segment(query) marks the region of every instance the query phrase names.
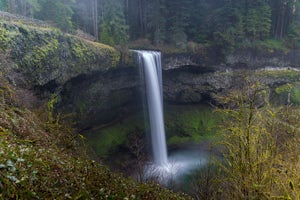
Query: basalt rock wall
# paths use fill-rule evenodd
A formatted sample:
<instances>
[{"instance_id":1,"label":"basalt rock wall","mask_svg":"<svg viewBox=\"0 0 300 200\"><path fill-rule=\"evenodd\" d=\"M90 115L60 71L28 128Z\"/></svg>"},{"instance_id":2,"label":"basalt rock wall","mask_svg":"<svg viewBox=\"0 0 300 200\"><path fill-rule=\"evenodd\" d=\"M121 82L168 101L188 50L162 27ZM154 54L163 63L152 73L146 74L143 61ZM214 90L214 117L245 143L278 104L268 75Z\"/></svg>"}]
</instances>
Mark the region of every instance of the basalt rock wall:
<instances>
[{"instance_id":1,"label":"basalt rock wall","mask_svg":"<svg viewBox=\"0 0 300 200\"><path fill-rule=\"evenodd\" d=\"M0 53L2 58L7 58L8 62L2 59L0 65L3 72L12 84L25 89L24 97L29 96L27 92L32 92L37 98L45 103L54 95L56 98L55 111L64 114L72 114L72 120L77 122L78 127L84 129L97 124L108 124L113 121L119 120L134 108L141 106L141 86L138 67L135 63L137 57L131 52L121 52L111 47L98 43L86 40L73 35L63 33L56 29L49 27L42 27L32 24L27 25L16 21L9 21L1 20L0 25ZM175 104L195 104L205 102L215 102L215 94L225 93L235 86L239 84L239 77L245 74L255 74L251 77L260 79L269 86L276 87L287 83L300 81L298 67L300 70L300 50L294 50L277 52L243 49L227 55L224 59L219 59L213 52L163 53L163 75L164 99L166 103ZM30 101L30 105L35 105L34 101Z\"/></svg>"}]
</instances>

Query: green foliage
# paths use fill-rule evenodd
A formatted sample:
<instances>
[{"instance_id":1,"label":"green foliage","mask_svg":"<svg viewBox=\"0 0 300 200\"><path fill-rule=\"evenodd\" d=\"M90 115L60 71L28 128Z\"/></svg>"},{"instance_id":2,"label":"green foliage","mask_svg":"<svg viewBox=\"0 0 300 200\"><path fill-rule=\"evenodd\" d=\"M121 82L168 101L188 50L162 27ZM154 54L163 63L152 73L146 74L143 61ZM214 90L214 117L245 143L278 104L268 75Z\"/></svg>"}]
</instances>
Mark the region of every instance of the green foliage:
<instances>
[{"instance_id":1,"label":"green foliage","mask_svg":"<svg viewBox=\"0 0 300 200\"><path fill-rule=\"evenodd\" d=\"M300 39L299 41L300 35L300 23L297 19L297 21L294 21L290 26L288 32L288 45L289 43L291 47L299 47L300 45Z\"/></svg>"},{"instance_id":2,"label":"green foliage","mask_svg":"<svg viewBox=\"0 0 300 200\"><path fill-rule=\"evenodd\" d=\"M300 72L298 71L291 70L287 69L288 70L272 70L258 71L254 74L260 78L283 78L289 82L297 82L299 78L300 74Z\"/></svg>"},{"instance_id":3,"label":"green foliage","mask_svg":"<svg viewBox=\"0 0 300 200\"><path fill-rule=\"evenodd\" d=\"M185 106L181 108L179 107L172 107L168 108L165 112L165 124L167 139L168 144L172 145L177 144L188 142L199 142L202 140L210 139L214 139L216 122L220 119L220 116L215 113L213 113L212 109L206 106L202 106L198 107L194 106L189 107Z\"/></svg>"},{"instance_id":4,"label":"green foliage","mask_svg":"<svg viewBox=\"0 0 300 200\"><path fill-rule=\"evenodd\" d=\"M101 25L100 40L101 42L109 45L115 45L114 39L112 34L111 36L111 34L110 25L109 27L108 23L104 23Z\"/></svg>"},{"instance_id":5,"label":"green foliage","mask_svg":"<svg viewBox=\"0 0 300 200\"><path fill-rule=\"evenodd\" d=\"M59 123L57 122L59 121L55 120L54 113L54 107L58 100L58 99L57 95L53 94L50 97L50 98L47 103L47 107L48 119L48 123L52 124L53 123Z\"/></svg>"},{"instance_id":6,"label":"green foliage","mask_svg":"<svg viewBox=\"0 0 300 200\"><path fill-rule=\"evenodd\" d=\"M96 154L101 157L105 158L109 157L111 153L115 152L119 148L126 143L129 135L134 132L137 128L142 130L144 125L143 116L141 115L134 115L136 116L131 116L119 122L116 122L116 124L112 124L99 130L89 131L83 135L87 136L86 137L88 142L94 149Z\"/></svg>"},{"instance_id":7,"label":"green foliage","mask_svg":"<svg viewBox=\"0 0 300 200\"><path fill-rule=\"evenodd\" d=\"M5 28L0 27L0 48L5 51L6 50L10 39L9 38L7 30L3 29Z\"/></svg>"},{"instance_id":8,"label":"green foliage","mask_svg":"<svg viewBox=\"0 0 300 200\"><path fill-rule=\"evenodd\" d=\"M297 164L299 161L299 157L293 155L298 154L298 150L295 145L300 138L298 126L298 109L286 107L277 109L270 107L266 100L264 107L259 107L260 104L258 99L268 99L264 97L267 93L262 85L258 83L254 83L246 79L245 84L242 84L241 90L236 90L224 98L225 102L230 101L230 108L222 110L227 116L223 129L224 140L222 143L224 148L223 159L220 163L220 167L224 173L219 190L222 190L222 196L228 199L263 199L278 198L291 199L298 198L300 186L295 190L293 183L299 180L300 176L294 176L294 172L299 170ZM278 93L286 88L278 88Z\"/></svg>"},{"instance_id":9,"label":"green foliage","mask_svg":"<svg viewBox=\"0 0 300 200\"><path fill-rule=\"evenodd\" d=\"M75 2L74 0L67 0L63 1L57 0L43 0L39 3L41 4L41 9L37 13L36 11L35 16L39 19L40 19L53 22L57 27L64 31L71 31L73 27L72 17L73 13L73 11L71 8L71 4Z\"/></svg>"},{"instance_id":10,"label":"green foliage","mask_svg":"<svg viewBox=\"0 0 300 200\"><path fill-rule=\"evenodd\" d=\"M291 92L291 102L297 105L300 105L300 90L299 88L300 84L298 83L295 85L294 86Z\"/></svg>"},{"instance_id":11,"label":"green foliage","mask_svg":"<svg viewBox=\"0 0 300 200\"><path fill-rule=\"evenodd\" d=\"M26 16L33 17L33 14L38 11L39 11L40 7L38 0L24 0L20 1L20 0L16 2L12 0L0 0L0 10Z\"/></svg>"},{"instance_id":12,"label":"green foliage","mask_svg":"<svg viewBox=\"0 0 300 200\"><path fill-rule=\"evenodd\" d=\"M284 84L286 85L282 85L276 88L275 89L276 94L280 94L290 92L292 89L292 85L290 84Z\"/></svg>"},{"instance_id":13,"label":"green foliage","mask_svg":"<svg viewBox=\"0 0 300 200\"><path fill-rule=\"evenodd\" d=\"M257 39L262 40L267 38L270 36L271 26L271 9L267 2L263 0L262 0L250 3L249 8L246 12L245 20L244 25L245 23L245 34L252 39Z\"/></svg>"},{"instance_id":14,"label":"green foliage","mask_svg":"<svg viewBox=\"0 0 300 200\"><path fill-rule=\"evenodd\" d=\"M0 3L0 10L3 11L7 10L7 6L8 4L7 0L1 0Z\"/></svg>"},{"instance_id":15,"label":"green foliage","mask_svg":"<svg viewBox=\"0 0 300 200\"><path fill-rule=\"evenodd\" d=\"M147 11L146 15L147 19L147 30L151 31L148 35L148 36L155 45L157 45L165 43L166 39L166 30L167 32L166 25L166 19L165 17L166 7L163 2L162 4L160 1L149 1L151 2L147 2Z\"/></svg>"},{"instance_id":16,"label":"green foliage","mask_svg":"<svg viewBox=\"0 0 300 200\"><path fill-rule=\"evenodd\" d=\"M272 1L262 0L245 1L233 0L229 1L225 0L156 0L150 1L132 0L128 1L116 0L107 0L99 1L97 7L94 6L95 0L12 0L0 0L0 10L6 11L16 14L33 17L47 21L55 25L63 31L72 32L76 28L83 30L93 35L99 25L99 39L104 43L111 45L123 45L127 43L129 39L134 40L145 38L150 39L153 45L173 45L177 48L182 49L186 49L186 42L192 41L208 45L220 50L219 54L224 54L239 47L243 42L250 43L254 41L264 41L268 39L278 39L284 41L289 48L299 47L299 33L300 29L299 20L299 2L294 0L276 0Z\"/></svg>"},{"instance_id":17,"label":"green foliage","mask_svg":"<svg viewBox=\"0 0 300 200\"><path fill-rule=\"evenodd\" d=\"M245 41L240 44L240 47L245 48L249 48L258 50L262 50L266 51L271 52L277 51L288 52L289 50L285 41L281 40L269 39L265 40L262 40L264 41L258 40L252 42L246 41Z\"/></svg>"},{"instance_id":18,"label":"green foliage","mask_svg":"<svg viewBox=\"0 0 300 200\"><path fill-rule=\"evenodd\" d=\"M126 25L124 11L124 5L119 1L121 0L105 0L103 3L103 8L104 12L100 23L100 41L106 44L112 45L121 44L126 44L129 38L128 33L128 26Z\"/></svg>"},{"instance_id":19,"label":"green foliage","mask_svg":"<svg viewBox=\"0 0 300 200\"><path fill-rule=\"evenodd\" d=\"M216 127L217 121L223 117L217 114L219 113L214 113L210 107L206 106L193 106L189 107L171 106L165 110L165 126L168 145L176 145L191 142L197 143L206 140L215 140ZM141 113L123 119L119 122L115 122L115 124L110 124L98 130L91 130L84 134L86 137L88 142L94 149L97 155L107 159L110 154L115 152L129 142L128 140L128 136L136 132L137 129L147 133L148 127L145 128L144 117Z\"/></svg>"},{"instance_id":20,"label":"green foliage","mask_svg":"<svg viewBox=\"0 0 300 200\"><path fill-rule=\"evenodd\" d=\"M275 87L276 98L279 99L280 102L286 104L291 104L300 105L300 91L299 86L300 88L300 83L298 82L292 82L294 83L290 83L282 85L276 88Z\"/></svg>"}]
</instances>

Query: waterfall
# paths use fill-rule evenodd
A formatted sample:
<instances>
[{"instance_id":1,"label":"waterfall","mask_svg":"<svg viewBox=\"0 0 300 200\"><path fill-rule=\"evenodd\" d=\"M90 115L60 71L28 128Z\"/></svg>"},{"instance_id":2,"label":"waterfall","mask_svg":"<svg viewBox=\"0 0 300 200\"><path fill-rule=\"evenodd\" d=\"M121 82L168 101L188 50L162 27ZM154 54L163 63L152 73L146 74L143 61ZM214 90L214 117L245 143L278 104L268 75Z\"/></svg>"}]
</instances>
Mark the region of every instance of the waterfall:
<instances>
[{"instance_id":1,"label":"waterfall","mask_svg":"<svg viewBox=\"0 0 300 200\"><path fill-rule=\"evenodd\" d=\"M134 51L138 53L139 64L141 69L141 74L145 82L146 96L149 118L151 135L152 149L154 161L157 165L163 166L168 163L166 143L164 126L163 109L163 99L162 76L161 53L154 51Z\"/></svg>"}]
</instances>

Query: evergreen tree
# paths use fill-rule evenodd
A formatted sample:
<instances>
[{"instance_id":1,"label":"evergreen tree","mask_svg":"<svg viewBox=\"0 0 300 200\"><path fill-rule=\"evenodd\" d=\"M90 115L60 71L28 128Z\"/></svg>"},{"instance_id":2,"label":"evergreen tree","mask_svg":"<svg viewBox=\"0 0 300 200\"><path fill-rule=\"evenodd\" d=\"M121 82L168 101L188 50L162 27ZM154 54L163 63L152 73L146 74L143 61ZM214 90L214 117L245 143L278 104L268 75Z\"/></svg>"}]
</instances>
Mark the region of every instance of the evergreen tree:
<instances>
[{"instance_id":1,"label":"evergreen tree","mask_svg":"<svg viewBox=\"0 0 300 200\"><path fill-rule=\"evenodd\" d=\"M271 10L266 0L257 0L246 3L248 4L246 10L244 11L245 15L244 17L245 19L243 25L244 23L245 30L245 34L248 38L253 39L265 39L270 36L271 24Z\"/></svg>"},{"instance_id":2,"label":"evergreen tree","mask_svg":"<svg viewBox=\"0 0 300 200\"><path fill-rule=\"evenodd\" d=\"M190 16L188 20L189 21L189 25L187 31L187 33L190 39L197 42L203 42L207 41L209 36L210 30L209 22L210 20L211 5L205 0L193 0L191 4L192 5L190 9Z\"/></svg>"},{"instance_id":3,"label":"evergreen tree","mask_svg":"<svg viewBox=\"0 0 300 200\"><path fill-rule=\"evenodd\" d=\"M274 0L269 2L272 9L272 33L275 38L282 39L288 32L288 30L290 26L293 22L294 17L297 15L296 10L298 2L297 0Z\"/></svg>"},{"instance_id":4,"label":"evergreen tree","mask_svg":"<svg viewBox=\"0 0 300 200\"><path fill-rule=\"evenodd\" d=\"M287 34L288 34L289 41L292 47L299 47L300 45L300 2L299 2L295 0L294 2L295 4L293 6L293 16L292 21L289 26Z\"/></svg>"},{"instance_id":5,"label":"evergreen tree","mask_svg":"<svg viewBox=\"0 0 300 200\"><path fill-rule=\"evenodd\" d=\"M40 4L38 0L23 0L23 5L22 12L23 12L22 14L26 16L33 17L35 13L39 11L40 9Z\"/></svg>"},{"instance_id":6,"label":"evergreen tree","mask_svg":"<svg viewBox=\"0 0 300 200\"><path fill-rule=\"evenodd\" d=\"M183 1L179 0L167 0L166 3L166 7L168 8L168 12L167 19L168 19L167 24L168 28L169 42L176 45L176 46L184 48L186 45L187 41L187 37L186 30L189 24L188 20L190 15L189 9L191 8L192 2L191 0L187 0Z\"/></svg>"},{"instance_id":7,"label":"evergreen tree","mask_svg":"<svg viewBox=\"0 0 300 200\"><path fill-rule=\"evenodd\" d=\"M38 11L39 11L40 7L38 0L0 0L0 10L13 13L14 14L22 15L26 16L33 17L34 13Z\"/></svg>"},{"instance_id":8,"label":"evergreen tree","mask_svg":"<svg viewBox=\"0 0 300 200\"><path fill-rule=\"evenodd\" d=\"M141 0L130 0L129 2L128 0L127 17L127 23L129 26L129 30L131 39L145 38L147 33L146 18L146 5L147 3L151 3L151 1Z\"/></svg>"},{"instance_id":9,"label":"evergreen tree","mask_svg":"<svg viewBox=\"0 0 300 200\"><path fill-rule=\"evenodd\" d=\"M9 4L8 0L0 0L0 10L3 11L8 11Z\"/></svg>"},{"instance_id":10,"label":"evergreen tree","mask_svg":"<svg viewBox=\"0 0 300 200\"><path fill-rule=\"evenodd\" d=\"M245 34L243 29L244 23L244 19L242 6L241 2L237 0L229 1L228 2L224 1L224 5L219 5L212 13L211 21L210 21L212 33L210 40L213 41L213 44L219 52L219 54L226 54L227 51L231 50L237 43L241 42L245 38Z\"/></svg>"},{"instance_id":11,"label":"evergreen tree","mask_svg":"<svg viewBox=\"0 0 300 200\"><path fill-rule=\"evenodd\" d=\"M0 0L0 10L16 14L33 17L51 22L64 31L69 31L78 28L93 35L102 42L113 45L118 44L124 44L128 41L129 37L133 40L141 38L149 38L153 44L158 45L169 43L184 49L189 41L194 41L216 47L217 51L221 50L225 53L245 42L251 42L257 40L265 40L269 38L282 39L291 43L298 43L300 34L299 0L184 0L154 0L150 1L144 0Z\"/></svg>"},{"instance_id":12,"label":"evergreen tree","mask_svg":"<svg viewBox=\"0 0 300 200\"><path fill-rule=\"evenodd\" d=\"M165 1L163 0L154 0L147 3L147 10L146 14L147 20L147 29L149 32L148 36L154 43L155 44L162 44L165 42L166 36L166 12Z\"/></svg>"},{"instance_id":13,"label":"evergreen tree","mask_svg":"<svg viewBox=\"0 0 300 200\"><path fill-rule=\"evenodd\" d=\"M71 5L77 1L75 0L41 0L41 8L39 12L37 12L35 16L40 19L52 22L58 27L64 31L69 31L73 28L73 24L72 20L73 10L71 9Z\"/></svg>"},{"instance_id":14,"label":"evergreen tree","mask_svg":"<svg viewBox=\"0 0 300 200\"><path fill-rule=\"evenodd\" d=\"M98 0L93 0L92 5L92 16L93 28L93 32L96 39L97 42L99 39L99 26L98 17L99 19L98 10Z\"/></svg>"},{"instance_id":15,"label":"evergreen tree","mask_svg":"<svg viewBox=\"0 0 300 200\"><path fill-rule=\"evenodd\" d=\"M72 19L73 22L76 28L78 28L88 33L93 34L94 34L93 31L93 6L92 8L93 2L91 2L95 0L77 0L77 3L73 5L72 9L74 13Z\"/></svg>"},{"instance_id":16,"label":"evergreen tree","mask_svg":"<svg viewBox=\"0 0 300 200\"><path fill-rule=\"evenodd\" d=\"M100 20L100 41L104 43L112 45L119 44L124 44L128 41L129 37L128 32L128 27L126 24L125 16L124 11L124 1L122 0L104 0L103 3L103 14Z\"/></svg>"}]
</instances>

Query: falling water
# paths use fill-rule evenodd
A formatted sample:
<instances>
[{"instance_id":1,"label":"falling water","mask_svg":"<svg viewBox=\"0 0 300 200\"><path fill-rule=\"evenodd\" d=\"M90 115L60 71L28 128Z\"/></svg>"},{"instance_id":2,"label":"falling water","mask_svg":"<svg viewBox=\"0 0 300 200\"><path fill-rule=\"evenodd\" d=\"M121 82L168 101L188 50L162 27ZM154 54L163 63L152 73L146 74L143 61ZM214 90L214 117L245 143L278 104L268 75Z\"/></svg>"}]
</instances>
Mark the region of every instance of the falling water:
<instances>
[{"instance_id":1,"label":"falling water","mask_svg":"<svg viewBox=\"0 0 300 200\"><path fill-rule=\"evenodd\" d=\"M142 76L144 77L146 89L146 93L148 109L150 124L151 135L152 149L153 153L154 161L157 165L163 166L168 164L167 152L165 134L164 126L163 109L163 103L162 80L161 53L154 51L135 51L138 53L139 63L143 73Z\"/></svg>"}]
</instances>

